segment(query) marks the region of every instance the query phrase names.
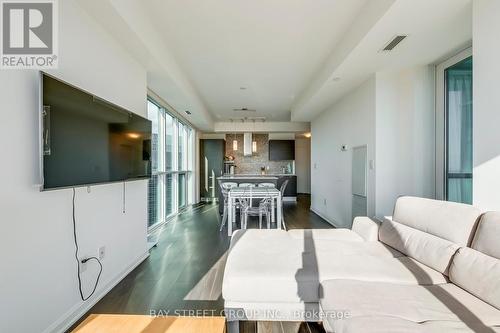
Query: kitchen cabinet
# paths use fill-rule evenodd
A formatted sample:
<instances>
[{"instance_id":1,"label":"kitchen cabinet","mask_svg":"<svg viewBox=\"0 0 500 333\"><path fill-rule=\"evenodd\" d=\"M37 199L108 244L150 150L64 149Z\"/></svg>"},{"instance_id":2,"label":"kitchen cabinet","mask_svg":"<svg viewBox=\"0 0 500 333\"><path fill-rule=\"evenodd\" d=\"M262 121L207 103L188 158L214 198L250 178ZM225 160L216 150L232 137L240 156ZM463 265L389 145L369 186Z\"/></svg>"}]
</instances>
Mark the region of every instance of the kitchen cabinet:
<instances>
[{"instance_id":1,"label":"kitchen cabinet","mask_svg":"<svg viewBox=\"0 0 500 333\"><path fill-rule=\"evenodd\" d=\"M297 195L297 176L293 175L283 175L278 177L277 188L279 189L285 180L289 180L287 187L285 188L284 197L286 198L290 197L291 198L295 198Z\"/></svg>"},{"instance_id":2,"label":"kitchen cabinet","mask_svg":"<svg viewBox=\"0 0 500 333\"><path fill-rule=\"evenodd\" d=\"M202 201L213 201L220 196L219 195L220 190L216 178L223 174L225 146L225 140L221 139L202 139L200 142L200 195Z\"/></svg>"},{"instance_id":3,"label":"kitchen cabinet","mask_svg":"<svg viewBox=\"0 0 500 333\"><path fill-rule=\"evenodd\" d=\"M295 160L295 140L269 140L269 161Z\"/></svg>"}]
</instances>

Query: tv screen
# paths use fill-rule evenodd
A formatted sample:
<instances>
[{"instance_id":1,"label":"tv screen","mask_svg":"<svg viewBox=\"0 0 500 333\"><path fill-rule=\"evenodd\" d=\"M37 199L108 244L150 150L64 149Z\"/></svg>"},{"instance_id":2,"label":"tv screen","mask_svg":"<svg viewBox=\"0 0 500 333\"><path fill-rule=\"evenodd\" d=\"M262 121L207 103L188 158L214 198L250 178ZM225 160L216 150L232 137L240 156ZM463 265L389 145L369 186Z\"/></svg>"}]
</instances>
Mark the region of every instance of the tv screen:
<instances>
[{"instance_id":1,"label":"tv screen","mask_svg":"<svg viewBox=\"0 0 500 333\"><path fill-rule=\"evenodd\" d=\"M54 78L42 72L42 143L43 165L43 189L50 189L149 178L151 174L151 121L137 115L106 101Z\"/></svg>"}]
</instances>

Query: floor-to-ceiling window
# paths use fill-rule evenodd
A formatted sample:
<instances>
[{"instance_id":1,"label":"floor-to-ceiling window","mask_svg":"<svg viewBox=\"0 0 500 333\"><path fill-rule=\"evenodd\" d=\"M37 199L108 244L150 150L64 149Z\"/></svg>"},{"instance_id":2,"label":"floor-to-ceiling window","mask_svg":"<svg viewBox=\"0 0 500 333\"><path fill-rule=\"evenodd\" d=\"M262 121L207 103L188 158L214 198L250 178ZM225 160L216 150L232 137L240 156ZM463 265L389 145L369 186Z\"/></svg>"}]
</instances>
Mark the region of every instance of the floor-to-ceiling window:
<instances>
[{"instance_id":1,"label":"floor-to-ceiling window","mask_svg":"<svg viewBox=\"0 0 500 333\"><path fill-rule=\"evenodd\" d=\"M194 164L194 150L193 129L171 114L153 99L148 99L148 116L152 123L152 169L153 175L149 183L148 206L148 227L151 228L165 221L192 202L193 198L187 194L191 192Z\"/></svg>"},{"instance_id":2,"label":"floor-to-ceiling window","mask_svg":"<svg viewBox=\"0 0 500 333\"><path fill-rule=\"evenodd\" d=\"M437 131L438 137L443 137L442 148L438 144L436 157L438 161L437 179L442 185L442 191L437 191L438 197L450 201L472 204L473 184L472 180L473 166L473 129L472 125L473 117L473 78L472 57L469 49L438 66L437 84L438 90L437 101L442 104L437 105ZM439 167L444 169L440 177ZM442 165L438 164L442 155ZM441 128L443 136L439 135ZM442 124L438 121L442 119Z\"/></svg>"},{"instance_id":3,"label":"floor-to-ceiling window","mask_svg":"<svg viewBox=\"0 0 500 333\"><path fill-rule=\"evenodd\" d=\"M446 182L446 199L450 201L472 204L472 169L473 165L472 144L472 111L472 56L461 61L446 69L445 75L446 81L446 139L447 143Z\"/></svg>"}]
</instances>

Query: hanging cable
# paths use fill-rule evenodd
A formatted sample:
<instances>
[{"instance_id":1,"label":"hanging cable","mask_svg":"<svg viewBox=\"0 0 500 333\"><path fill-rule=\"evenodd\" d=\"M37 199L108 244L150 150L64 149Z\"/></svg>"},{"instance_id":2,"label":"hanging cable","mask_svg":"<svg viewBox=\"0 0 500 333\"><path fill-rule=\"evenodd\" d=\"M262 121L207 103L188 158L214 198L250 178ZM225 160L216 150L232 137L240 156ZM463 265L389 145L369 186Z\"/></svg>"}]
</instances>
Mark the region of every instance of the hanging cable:
<instances>
[{"instance_id":1,"label":"hanging cable","mask_svg":"<svg viewBox=\"0 0 500 333\"><path fill-rule=\"evenodd\" d=\"M76 225L75 203L76 191L73 187L72 206L72 213L73 235L75 247L75 256L77 263L77 274L79 291L82 301L85 301L92 297L95 292L98 285L103 268L102 264L97 257L90 257L80 260L78 255L79 249L77 238ZM82 288L81 273L80 263L85 263L91 260L95 260L100 266L99 272L97 277L92 291L88 297L84 296Z\"/></svg>"},{"instance_id":2,"label":"hanging cable","mask_svg":"<svg viewBox=\"0 0 500 333\"><path fill-rule=\"evenodd\" d=\"M123 200L122 213L125 214L126 212L126 186L124 181L123 184Z\"/></svg>"}]
</instances>

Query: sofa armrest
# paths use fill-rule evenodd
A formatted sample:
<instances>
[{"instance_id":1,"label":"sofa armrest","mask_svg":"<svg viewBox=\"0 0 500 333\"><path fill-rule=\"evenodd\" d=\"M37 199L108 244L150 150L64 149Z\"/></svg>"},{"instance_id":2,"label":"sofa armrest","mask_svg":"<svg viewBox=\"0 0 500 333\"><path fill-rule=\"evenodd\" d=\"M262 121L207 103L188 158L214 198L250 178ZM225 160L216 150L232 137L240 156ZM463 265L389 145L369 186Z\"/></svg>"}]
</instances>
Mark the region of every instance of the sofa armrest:
<instances>
[{"instance_id":1,"label":"sofa armrest","mask_svg":"<svg viewBox=\"0 0 500 333\"><path fill-rule=\"evenodd\" d=\"M380 221L374 218L366 217L355 217L354 222L353 220L352 230L362 237L366 241L378 241L379 237L378 236L381 223Z\"/></svg>"}]
</instances>

